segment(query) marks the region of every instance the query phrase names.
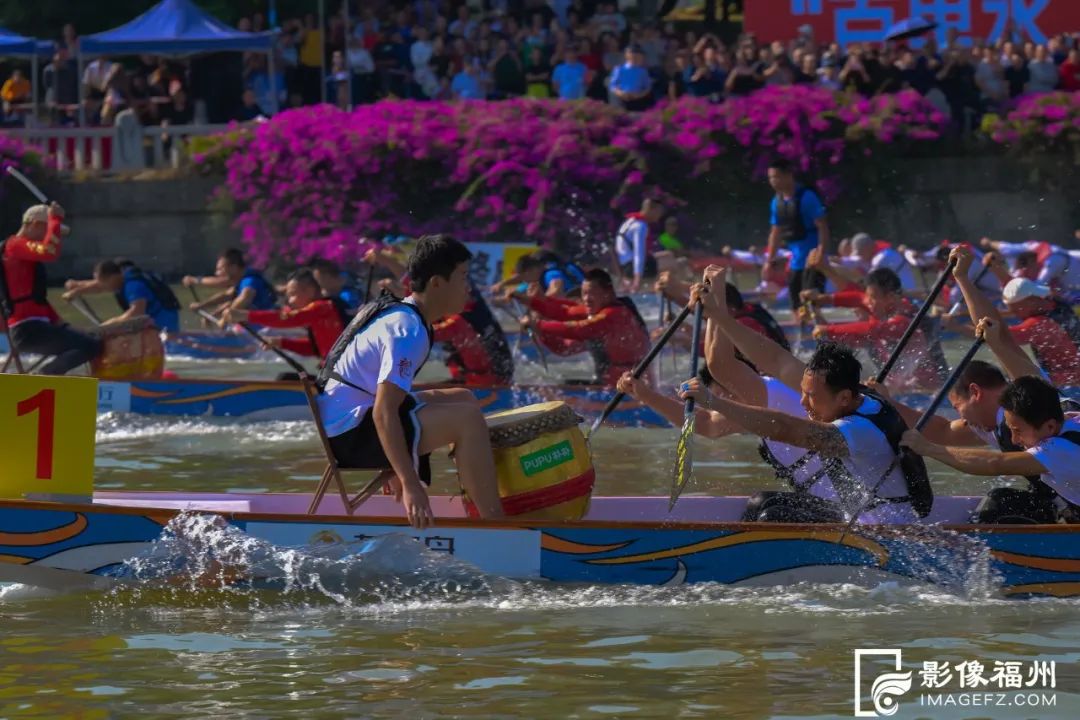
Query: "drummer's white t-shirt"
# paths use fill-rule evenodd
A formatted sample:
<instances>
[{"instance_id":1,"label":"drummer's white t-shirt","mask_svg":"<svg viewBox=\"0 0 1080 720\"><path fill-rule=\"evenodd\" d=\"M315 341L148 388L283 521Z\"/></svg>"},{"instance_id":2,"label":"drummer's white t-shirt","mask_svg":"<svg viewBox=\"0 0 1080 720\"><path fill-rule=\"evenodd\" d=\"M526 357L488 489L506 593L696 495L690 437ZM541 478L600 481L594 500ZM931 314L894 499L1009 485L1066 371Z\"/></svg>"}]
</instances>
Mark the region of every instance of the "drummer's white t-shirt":
<instances>
[{"instance_id":1,"label":"drummer's white t-shirt","mask_svg":"<svg viewBox=\"0 0 1080 720\"><path fill-rule=\"evenodd\" d=\"M801 394L777 379L769 376L761 376L766 388L768 409L778 411L795 417L806 418L806 413L801 403ZM778 461L785 466L790 466L807 453L806 449L767 439L764 441ZM826 499L835 500L837 496L829 478L826 474L808 489L811 494ZM820 458L815 457L794 474L797 482L802 482L821 470Z\"/></svg>"},{"instance_id":2,"label":"drummer's white t-shirt","mask_svg":"<svg viewBox=\"0 0 1080 720\"><path fill-rule=\"evenodd\" d=\"M1041 474L1041 480L1051 487L1063 498L1074 504L1080 504L1080 446L1064 438L1056 436L1049 438L1026 451L1036 458L1048 471ZM1062 432L1080 432L1080 423L1073 417L1068 417L1062 428Z\"/></svg>"},{"instance_id":3,"label":"drummer's white t-shirt","mask_svg":"<svg viewBox=\"0 0 1080 720\"><path fill-rule=\"evenodd\" d=\"M863 482L869 492L879 482L896 456L885 435L867 418L852 414L836 420L832 424L840 431L846 442L850 455L841 461L852 477ZM860 522L907 523L918 522L918 517L909 503L897 504L889 503L860 515ZM877 489L877 495L885 499L909 495L902 471L898 464ZM881 408L880 402L865 395L858 411L865 415L875 415Z\"/></svg>"},{"instance_id":4,"label":"drummer's white t-shirt","mask_svg":"<svg viewBox=\"0 0 1080 720\"><path fill-rule=\"evenodd\" d=\"M426 327L416 312L397 306L391 306L375 318L369 326L353 338L335 365L334 370L360 390L332 379L327 383L324 393L318 397L320 413L328 436L333 438L358 426L366 413L373 405L377 385L387 381L406 391L411 390L415 374L426 359L430 348L430 340ZM413 304L410 297L403 302Z\"/></svg>"}]
</instances>

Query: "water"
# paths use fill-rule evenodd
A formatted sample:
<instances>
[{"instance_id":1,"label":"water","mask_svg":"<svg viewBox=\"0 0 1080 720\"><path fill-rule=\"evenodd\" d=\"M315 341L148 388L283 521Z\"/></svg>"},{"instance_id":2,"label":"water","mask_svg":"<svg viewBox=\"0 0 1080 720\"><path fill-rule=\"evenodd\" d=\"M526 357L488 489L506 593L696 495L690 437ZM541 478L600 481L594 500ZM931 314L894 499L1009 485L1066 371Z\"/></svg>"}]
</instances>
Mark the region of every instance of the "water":
<instances>
[{"instance_id":1,"label":"water","mask_svg":"<svg viewBox=\"0 0 1080 720\"><path fill-rule=\"evenodd\" d=\"M711 584L670 588L542 584L493 578L395 535L364 548L278 548L195 517L181 517L150 554L127 567L129 583L109 591L55 595L19 586L0 589L2 681L0 717L445 718L851 718L855 648L899 648L906 670L920 670L924 661L1056 660L1055 707L920 708L915 687L902 701L897 717L1076 718L1080 713L1080 603L1070 600L1006 601L998 597L975 548L961 547L949 588L887 584L875 587L800 585L781 588L736 588ZM323 465L310 424L104 416L98 425L96 473L98 488L209 491L312 491ZM599 494L667 494L677 430L604 429L593 439ZM695 443L696 473L686 493L741 494L768 487L752 439L736 437ZM179 371L243 377L271 377L278 366L262 363L185 363ZM994 484L931 467L942 492L981 493ZM434 456L435 493L456 493L456 481L445 453ZM256 581L235 583L232 565L255 568Z\"/></svg>"}]
</instances>

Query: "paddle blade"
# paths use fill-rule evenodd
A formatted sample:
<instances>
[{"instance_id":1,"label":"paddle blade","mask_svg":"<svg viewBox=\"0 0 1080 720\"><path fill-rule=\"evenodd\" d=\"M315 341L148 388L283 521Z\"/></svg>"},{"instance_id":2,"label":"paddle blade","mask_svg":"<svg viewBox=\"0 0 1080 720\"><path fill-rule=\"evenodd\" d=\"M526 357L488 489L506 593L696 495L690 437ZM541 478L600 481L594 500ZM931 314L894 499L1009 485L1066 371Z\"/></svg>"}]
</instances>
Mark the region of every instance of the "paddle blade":
<instances>
[{"instance_id":1,"label":"paddle blade","mask_svg":"<svg viewBox=\"0 0 1080 720\"><path fill-rule=\"evenodd\" d=\"M691 412L685 418L676 448L676 454L669 505L669 512L673 509L685 487L693 475L693 448L692 437L694 433L695 413Z\"/></svg>"}]
</instances>

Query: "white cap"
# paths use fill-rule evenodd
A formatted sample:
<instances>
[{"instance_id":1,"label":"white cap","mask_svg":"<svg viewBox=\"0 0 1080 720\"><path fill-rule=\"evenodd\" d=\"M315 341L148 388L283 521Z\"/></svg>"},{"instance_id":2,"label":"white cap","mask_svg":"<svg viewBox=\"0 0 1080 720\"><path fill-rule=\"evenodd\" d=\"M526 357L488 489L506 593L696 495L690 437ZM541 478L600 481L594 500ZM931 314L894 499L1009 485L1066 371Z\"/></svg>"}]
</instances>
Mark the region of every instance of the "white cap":
<instances>
[{"instance_id":1,"label":"white cap","mask_svg":"<svg viewBox=\"0 0 1080 720\"><path fill-rule=\"evenodd\" d=\"M1005 285L1002 292L1002 296L1005 303L1010 304L1018 302L1031 297L1044 298L1050 297L1051 293L1051 289L1044 285L1039 284L1027 278L1014 278Z\"/></svg>"},{"instance_id":2,"label":"white cap","mask_svg":"<svg viewBox=\"0 0 1080 720\"><path fill-rule=\"evenodd\" d=\"M49 206L45 204L38 204L30 207L25 211L22 220L23 226L36 222L47 223L49 214ZM62 235L66 235L70 232L70 228L66 225L61 225L60 231Z\"/></svg>"}]
</instances>

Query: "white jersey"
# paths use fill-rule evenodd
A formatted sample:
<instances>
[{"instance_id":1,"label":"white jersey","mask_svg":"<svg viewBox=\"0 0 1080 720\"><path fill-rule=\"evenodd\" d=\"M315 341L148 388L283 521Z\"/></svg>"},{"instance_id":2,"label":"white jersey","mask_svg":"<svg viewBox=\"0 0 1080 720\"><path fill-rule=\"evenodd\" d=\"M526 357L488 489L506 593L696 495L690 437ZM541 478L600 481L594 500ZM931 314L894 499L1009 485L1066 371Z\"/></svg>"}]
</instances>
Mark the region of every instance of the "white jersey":
<instances>
[{"instance_id":1,"label":"white jersey","mask_svg":"<svg viewBox=\"0 0 1080 720\"><path fill-rule=\"evenodd\" d=\"M416 312L394 305L383 311L360 333L355 336L332 368L351 385L331 379L318 399L320 414L329 437L336 437L358 426L366 413L373 405L377 386L387 381L408 392L412 386L415 374L427 358L430 348L430 337L422 319ZM403 302L414 304L410 297Z\"/></svg>"},{"instance_id":2,"label":"white jersey","mask_svg":"<svg viewBox=\"0 0 1080 720\"><path fill-rule=\"evenodd\" d=\"M1080 446L1058 434L1041 442L1026 451L1041 463L1046 470L1040 477L1042 481L1052 488L1064 499L1073 504L1080 504ZM1080 432L1080 424L1075 417L1071 416L1066 419L1061 432Z\"/></svg>"},{"instance_id":3,"label":"white jersey","mask_svg":"<svg viewBox=\"0 0 1080 720\"><path fill-rule=\"evenodd\" d=\"M767 392L767 405L770 410L776 410L795 417L806 418L806 413L801 403L801 394L779 380L768 376L762 376ZM790 467L806 454L808 450L765 438L763 441L777 461L786 467ZM828 476L824 475L808 488L810 494L829 500L837 500L837 495ZM821 460L815 456L793 474L796 484L800 486L821 471Z\"/></svg>"},{"instance_id":4,"label":"white jersey","mask_svg":"<svg viewBox=\"0 0 1080 720\"><path fill-rule=\"evenodd\" d=\"M849 456L840 460L852 477L865 484L867 491L863 504L870 500L869 491L877 486L876 495L881 498L895 498L909 495L907 485L902 471L898 463L889 473L886 479L881 481L896 456L886 437L870 419L853 414L836 420L832 423L840 432L846 442ZM920 520L909 503L887 503L859 515L859 521L865 523L914 523ZM864 415L873 415L880 411L882 405L875 399L865 395L858 411Z\"/></svg>"},{"instance_id":5,"label":"white jersey","mask_svg":"<svg viewBox=\"0 0 1080 720\"><path fill-rule=\"evenodd\" d=\"M636 217L628 217L617 232L615 249L619 264L624 265L632 263L633 274L637 276L643 276L646 256L646 248L648 233L648 224L643 220Z\"/></svg>"},{"instance_id":6,"label":"white jersey","mask_svg":"<svg viewBox=\"0 0 1080 720\"><path fill-rule=\"evenodd\" d=\"M968 423L968 428L981 440L988 446L996 450L1002 450L1000 440L995 429L988 430ZM997 410L996 420L995 420L997 427L1000 427L1004 421L1004 409L999 407Z\"/></svg>"},{"instance_id":7,"label":"white jersey","mask_svg":"<svg viewBox=\"0 0 1080 720\"><path fill-rule=\"evenodd\" d=\"M900 279L903 291L914 290L916 286L914 273L911 265L903 255L893 248L887 248L877 253L872 259L870 266L871 271L881 268L886 268L893 271Z\"/></svg>"}]
</instances>

